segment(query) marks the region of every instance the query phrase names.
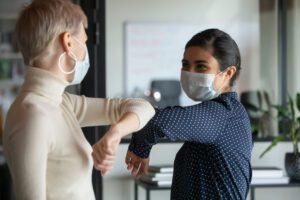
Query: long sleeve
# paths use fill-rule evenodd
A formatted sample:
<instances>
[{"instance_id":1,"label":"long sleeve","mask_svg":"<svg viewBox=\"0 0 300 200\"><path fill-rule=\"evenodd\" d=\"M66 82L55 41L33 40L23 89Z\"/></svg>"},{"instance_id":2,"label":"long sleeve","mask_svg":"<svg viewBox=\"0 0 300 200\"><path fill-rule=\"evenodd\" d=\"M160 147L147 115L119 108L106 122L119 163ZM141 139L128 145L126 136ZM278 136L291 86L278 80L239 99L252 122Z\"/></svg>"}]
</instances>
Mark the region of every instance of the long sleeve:
<instances>
[{"instance_id":1,"label":"long sleeve","mask_svg":"<svg viewBox=\"0 0 300 200\"><path fill-rule=\"evenodd\" d=\"M213 143L215 141L225 128L229 114L229 110L224 106L222 102L211 101L210 101L195 105L186 107L175 106L177 107L168 107L164 109L156 109L156 114L144 128L138 132L134 133L129 149L137 155L144 158L148 158L152 145L157 143L159 138L166 137L173 141L186 141L202 143Z\"/></svg>"},{"instance_id":2,"label":"long sleeve","mask_svg":"<svg viewBox=\"0 0 300 200\"><path fill-rule=\"evenodd\" d=\"M73 106L74 112L81 126L82 127L102 125L109 125L118 122L121 117L126 113L130 112L135 113L138 117L140 123L138 130L145 126L148 121L153 117L154 113L154 109L151 104L146 101L142 99L115 99L93 98L88 98L84 96L79 96L66 93L65 92L64 97L65 102Z\"/></svg>"},{"instance_id":3,"label":"long sleeve","mask_svg":"<svg viewBox=\"0 0 300 200\"><path fill-rule=\"evenodd\" d=\"M48 132L50 122L49 122L41 117L37 118L33 118L32 116L28 116L24 122L15 120L13 125L8 125L10 129L5 131L4 140L4 145L5 155L13 177L16 196L18 200L46 200L46 170L48 153L50 148L50 141Z\"/></svg>"}]
</instances>

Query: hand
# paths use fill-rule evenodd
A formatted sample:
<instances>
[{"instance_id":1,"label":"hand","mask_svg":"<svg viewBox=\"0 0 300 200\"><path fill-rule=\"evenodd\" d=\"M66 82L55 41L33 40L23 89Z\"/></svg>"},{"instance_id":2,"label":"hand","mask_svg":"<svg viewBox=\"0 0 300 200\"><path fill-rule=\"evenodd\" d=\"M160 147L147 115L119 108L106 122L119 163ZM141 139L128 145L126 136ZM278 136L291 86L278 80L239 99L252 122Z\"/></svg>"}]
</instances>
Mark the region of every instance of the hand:
<instances>
[{"instance_id":1,"label":"hand","mask_svg":"<svg viewBox=\"0 0 300 200\"><path fill-rule=\"evenodd\" d=\"M140 178L142 175L147 173L148 172L149 162L149 158L145 159L142 158L136 155L130 151L128 151L126 156L125 161L127 165L127 170L131 171L132 176L137 177L135 178Z\"/></svg>"},{"instance_id":2,"label":"hand","mask_svg":"<svg viewBox=\"0 0 300 200\"><path fill-rule=\"evenodd\" d=\"M114 161L115 161L118 148L119 144L121 140L121 135L119 131L116 127L112 126L108 132L95 144L93 145L93 149L92 156L94 161L94 165L97 170L101 171L102 176L103 176L107 175L110 170L112 169Z\"/></svg>"}]
</instances>

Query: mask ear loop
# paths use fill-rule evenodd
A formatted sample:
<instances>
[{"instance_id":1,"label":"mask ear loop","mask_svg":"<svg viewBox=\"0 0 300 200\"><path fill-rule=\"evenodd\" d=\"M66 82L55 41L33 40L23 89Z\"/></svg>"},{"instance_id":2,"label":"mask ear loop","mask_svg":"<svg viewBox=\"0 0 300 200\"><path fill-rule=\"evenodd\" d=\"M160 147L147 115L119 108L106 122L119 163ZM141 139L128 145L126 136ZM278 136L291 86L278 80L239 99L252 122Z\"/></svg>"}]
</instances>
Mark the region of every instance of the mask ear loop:
<instances>
[{"instance_id":1,"label":"mask ear loop","mask_svg":"<svg viewBox=\"0 0 300 200\"><path fill-rule=\"evenodd\" d=\"M87 53L86 53L88 50L86 46L87 45L82 44L82 42L80 42L80 40L76 37L74 36L73 38L80 46L85 52L85 56L84 54L85 57Z\"/></svg>"},{"instance_id":2,"label":"mask ear loop","mask_svg":"<svg viewBox=\"0 0 300 200\"><path fill-rule=\"evenodd\" d=\"M224 86L225 80L224 80L221 87L220 88L216 90L216 93L220 94L222 89L224 88ZM218 74L222 74L225 72L223 71L219 72L216 76L220 75Z\"/></svg>"},{"instance_id":3,"label":"mask ear loop","mask_svg":"<svg viewBox=\"0 0 300 200\"><path fill-rule=\"evenodd\" d=\"M73 38L84 50L85 46L85 45L82 44L82 43L78 38L74 36Z\"/></svg>"},{"instance_id":4,"label":"mask ear loop","mask_svg":"<svg viewBox=\"0 0 300 200\"><path fill-rule=\"evenodd\" d=\"M64 55L65 57L66 53L65 51L64 53L60 55L58 62L58 65L61 71L65 74L70 74L74 72L75 70L75 65L74 68L70 71L69 72L64 70L61 64L61 61ZM77 59L74 53L72 52L70 52L69 55L70 57L76 61L77 61Z\"/></svg>"}]
</instances>

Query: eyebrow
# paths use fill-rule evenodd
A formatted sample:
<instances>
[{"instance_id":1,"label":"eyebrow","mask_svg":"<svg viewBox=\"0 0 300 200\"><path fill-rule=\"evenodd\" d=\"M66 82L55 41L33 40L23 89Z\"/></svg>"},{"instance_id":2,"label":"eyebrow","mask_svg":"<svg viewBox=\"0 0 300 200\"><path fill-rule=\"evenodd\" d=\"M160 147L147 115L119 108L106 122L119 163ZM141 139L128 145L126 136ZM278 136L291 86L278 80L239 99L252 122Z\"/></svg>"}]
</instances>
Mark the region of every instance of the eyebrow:
<instances>
[{"instance_id":1,"label":"eyebrow","mask_svg":"<svg viewBox=\"0 0 300 200\"><path fill-rule=\"evenodd\" d=\"M197 60L193 62L196 63L203 63L208 64L208 62L204 60ZM182 62L190 62L188 60L184 59L182 59Z\"/></svg>"}]
</instances>

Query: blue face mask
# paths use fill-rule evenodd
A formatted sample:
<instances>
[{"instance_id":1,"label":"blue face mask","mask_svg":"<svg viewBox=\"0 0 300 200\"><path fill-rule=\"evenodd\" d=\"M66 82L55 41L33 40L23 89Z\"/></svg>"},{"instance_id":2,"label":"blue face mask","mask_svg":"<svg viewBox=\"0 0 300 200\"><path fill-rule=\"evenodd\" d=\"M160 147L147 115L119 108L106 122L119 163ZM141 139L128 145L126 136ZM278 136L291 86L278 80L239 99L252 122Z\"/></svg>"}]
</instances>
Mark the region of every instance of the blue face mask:
<instances>
[{"instance_id":1,"label":"blue face mask","mask_svg":"<svg viewBox=\"0 0 300 200\"><path fill-rule=\"evenodd\" d=\"M221 93L222 86L220 89L216 90L215 91L214 86L213 86L216 75L214 74L194 73L181 70L181 84L184 91L188 97L195 101L207 101L218 97Z\"/></svg>"},{"instance_id":2,"label":"blue face mask","mask_svg":"<svg viewBox=\"0 0 300 200\"><path fill-rule=\"evenodd\" d=\"M75 65L73 69L72 70L68 72L64 70L61 64L61 61L62 57L67 53L65 52L60 56L58 64L61 71L65 74L70 74L74 72L75 70L74 78L70 83L70 85L80 84L87 73L90 66L89 57L87 47L86 45L81 43L78 39L74 37L75 41L77 41L80 46L80 47L84 49L85 53L84 59L82 61L77 59L76 55L72 52L71 51L69 55L74 59L75 63Z\"/></svg>"}]
</instances>

